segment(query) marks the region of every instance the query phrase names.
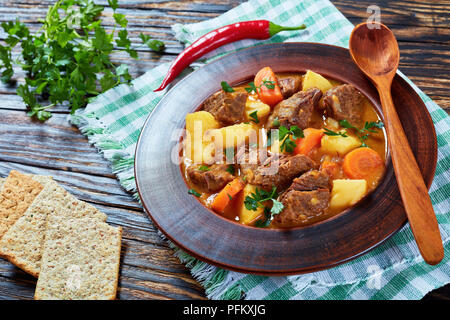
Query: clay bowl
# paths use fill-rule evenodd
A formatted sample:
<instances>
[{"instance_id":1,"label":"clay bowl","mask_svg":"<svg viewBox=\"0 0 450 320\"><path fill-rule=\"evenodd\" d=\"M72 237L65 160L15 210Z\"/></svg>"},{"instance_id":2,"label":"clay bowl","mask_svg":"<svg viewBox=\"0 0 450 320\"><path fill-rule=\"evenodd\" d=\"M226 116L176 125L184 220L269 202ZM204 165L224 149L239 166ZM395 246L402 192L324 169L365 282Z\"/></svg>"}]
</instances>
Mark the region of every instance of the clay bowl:
<instances>
[{"instance_id":1,"label":"clay bowl","mask_svg":"<svg viewBox=\"0 0 450 320\"><path fill-rule=\"evenodd\" d=\"M196 110L205 99L220 88L221 80L236 84L253 77L261 67L270 66L277 72L304 72L309 69L339 81L352 84L368 97L383 118L377 92L370 82L352 61L348 50L340 47L313 43L284 43L257 46L230 54L195 71L176 84L163 98L145 123L136 149L135 170L138 190L145 210L158 228L176 245L198 259L223 268L241 272L268 275L284 275L311 272L335 266L355 258L376 247L400 229L407 221L402 204L388 150L386 176L377 188L354 207L326 220L309 226L290 229L263 229L244 226L224 218L207 209L196 198L189 194L178 164L171 159L178 156L178 145L185 123L185 115ZM392 91L394 102L402 124L427 186L431 185L437 163L437 143L433 123L423 102L408 83L397 75L393 82Z\"/></svg>"}]
</instances>

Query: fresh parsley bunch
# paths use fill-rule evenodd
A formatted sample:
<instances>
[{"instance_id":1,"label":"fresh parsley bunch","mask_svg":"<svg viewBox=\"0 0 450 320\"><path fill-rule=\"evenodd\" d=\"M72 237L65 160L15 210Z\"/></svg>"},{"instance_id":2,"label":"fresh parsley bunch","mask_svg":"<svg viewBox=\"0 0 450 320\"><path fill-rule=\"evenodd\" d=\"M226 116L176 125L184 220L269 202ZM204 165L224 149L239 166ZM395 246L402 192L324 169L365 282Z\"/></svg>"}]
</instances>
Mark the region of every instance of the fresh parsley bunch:
<instances>
[{"instance_id":1,"label":"fresh parsley bunch","mask_svg":"<svg viewBox=\"0 0 450 320\"><path fill-rule=\"evenodd\" d=\"M93 0L60 0L50 7L44 20L40 21L43 25L36 34L31 34L28 28L18 20L2 23L1 26L6 33L5 45L0 45L0 61L1 81L10 83L14 74L13 65L21 67L27 74L25 82L18 87L17 94L21 96L29 111L28 116L44 121L52 117L49 109L58 104L65 104L70 107L72 113L76 110L85 106L90 98L121 83L130 83L131 79L127 64L117 66L111 62L110 55L114 50L125 51L133 58L138 59L137 51L132 49L126 28L128 23L125 15L116 12L118 5L118 0L108 0L108 4L113 10L113 15L115 23L111 33L101 26L101 21L98 17L104 9L103 6L95 4ZM164 49L164 43L158 40L150 39L148 35L141 34L140 38L151 50L160 51ZM12 51L19 43L21 48L21 55L15 62L12 57ZM49 100L50 104L42 106L39 100Z\"/></svg>"}]
</instances>

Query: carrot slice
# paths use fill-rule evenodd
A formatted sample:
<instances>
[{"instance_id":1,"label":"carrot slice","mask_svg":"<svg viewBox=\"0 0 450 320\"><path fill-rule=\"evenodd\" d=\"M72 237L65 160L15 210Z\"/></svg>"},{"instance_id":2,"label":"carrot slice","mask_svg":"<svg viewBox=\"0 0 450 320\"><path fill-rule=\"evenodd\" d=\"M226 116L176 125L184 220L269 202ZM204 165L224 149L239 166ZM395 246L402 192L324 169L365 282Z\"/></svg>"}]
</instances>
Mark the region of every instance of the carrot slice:
<instances>
[{"instance_id":1,"label":"carrot slice","mask_svg":"<svg viewBox=\"0 0 450 320\"><path fill-rule=\"evenodd\" d=\"M283 98L280 87L279 87L276 76L270 67L264 67L255 75L254 83L257 88L257 92L259 97L261 101L271 106L275 105L279 102L283 100Z\"/></svg>"},{"instance_id":2,"label":"carrot slice","mask_svg":"<svg viewBox=\"0 0 450 320\"><path fill-rule=\"evenodd\" d=\"M239 178L236 178L225 186L217 195L214 199L211 206L213 210L219 213L223 213L225 208L234 197L245 187L245 183Z\"/></svg>"},{"instance_id":3,"label":"carrot slice","mask_svg":"<svg viewBox=\"0 0 450 320\"><path fill-rule=\"evenodd\" d=\"M301 139L295 141L297 145L293 152L296 154L302 154L307 155L312 150L316 147L320 146L321 140L324 134L323 130L312 128L308 128L303 130L304 136L304 138L299 138Z\"/></svg>"},{"instance_id":4,"label":"carrot slice","mask_svg":"<svg viewBox=\"0 0 450 320\"><path fill-rule=\"evenodd\" d=\"M350 152L344 157L343 166L344 173L351 179L367 179L375 175L379 175L383 171L384 167L383 161L379 154L375 151L367 147L363 147L361 148L357 148Z\"/></svg>"}]
</instances>

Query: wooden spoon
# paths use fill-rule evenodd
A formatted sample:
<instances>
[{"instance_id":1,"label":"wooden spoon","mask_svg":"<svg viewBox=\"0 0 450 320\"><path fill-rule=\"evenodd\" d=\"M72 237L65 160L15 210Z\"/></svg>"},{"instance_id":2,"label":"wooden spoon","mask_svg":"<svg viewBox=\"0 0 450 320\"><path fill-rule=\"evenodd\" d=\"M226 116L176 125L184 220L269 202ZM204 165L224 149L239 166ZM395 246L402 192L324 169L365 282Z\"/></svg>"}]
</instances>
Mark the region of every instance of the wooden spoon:
<instances>
[{"instance_id":1,"label":"wooden spoon","mask_svg":"<svg viewBox=\"0 0 450 320\"><path fill-rule=\"evenodd\" d=\"M392 160L403 204L414 236L420 252L424 260L431 265L435 265L443 259L444 251L436 217L434 213L428 191L397 114L391 95L391 85L399 64L399 48L395 37L391 30L382 24L371 24L363 23L356 26L353 30L350 37L350 52L353 60L364 73L369 77L376 87L379 93L383 111L385 123Z\"/></svg>"}]
</instances>

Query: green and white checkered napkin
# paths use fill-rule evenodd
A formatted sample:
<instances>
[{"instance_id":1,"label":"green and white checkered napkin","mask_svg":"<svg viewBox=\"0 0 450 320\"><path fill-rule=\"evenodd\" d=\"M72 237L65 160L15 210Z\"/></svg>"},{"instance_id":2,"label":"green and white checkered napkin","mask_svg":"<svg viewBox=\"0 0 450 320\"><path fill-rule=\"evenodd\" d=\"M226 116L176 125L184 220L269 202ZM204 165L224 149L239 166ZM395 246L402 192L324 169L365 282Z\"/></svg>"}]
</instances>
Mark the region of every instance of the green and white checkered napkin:
<instances>
[{"instance_id":1,"label":"green and white checkered napkin","mask_svg":"<svg viewBox=\"0 0 450 320\"><path fill-rule=\"evenodd\" d=\"M438 142L438 161L436 174L430 193L445 245L445 258L438 266L430 267L421 258L408 225L380 246L357 259L332 269L298 276L272 277L249 275L224 270L199 261L178 250L177 255L191 269L192 273L203 285L208 297L215 299L420 299L428 292L450 282L450 125L450 117L418 88L414 87L425 102L435 124ZM113 169L122 184L127 190L135 192L135 183L133 170L135 146L144 121L164 94L151 92L160 84L168 68L168 64L163 64L134 80L134 86L121 85L101 95L83 110L79 110L71 119L89 138L112 164ZM178 40L189 45L200 36L213 29L237 21L257 19L267 19L282 25L297 25L303 23L307 24L307 30L298 32L283 32L266 41L245 40L222 47L207 57L212 59L225 53L264 42L303 41L327 43L347 47L352 25L328 0L251 0L216 18L195 24L172 26Z\"/></svg>"}]
</instances>

